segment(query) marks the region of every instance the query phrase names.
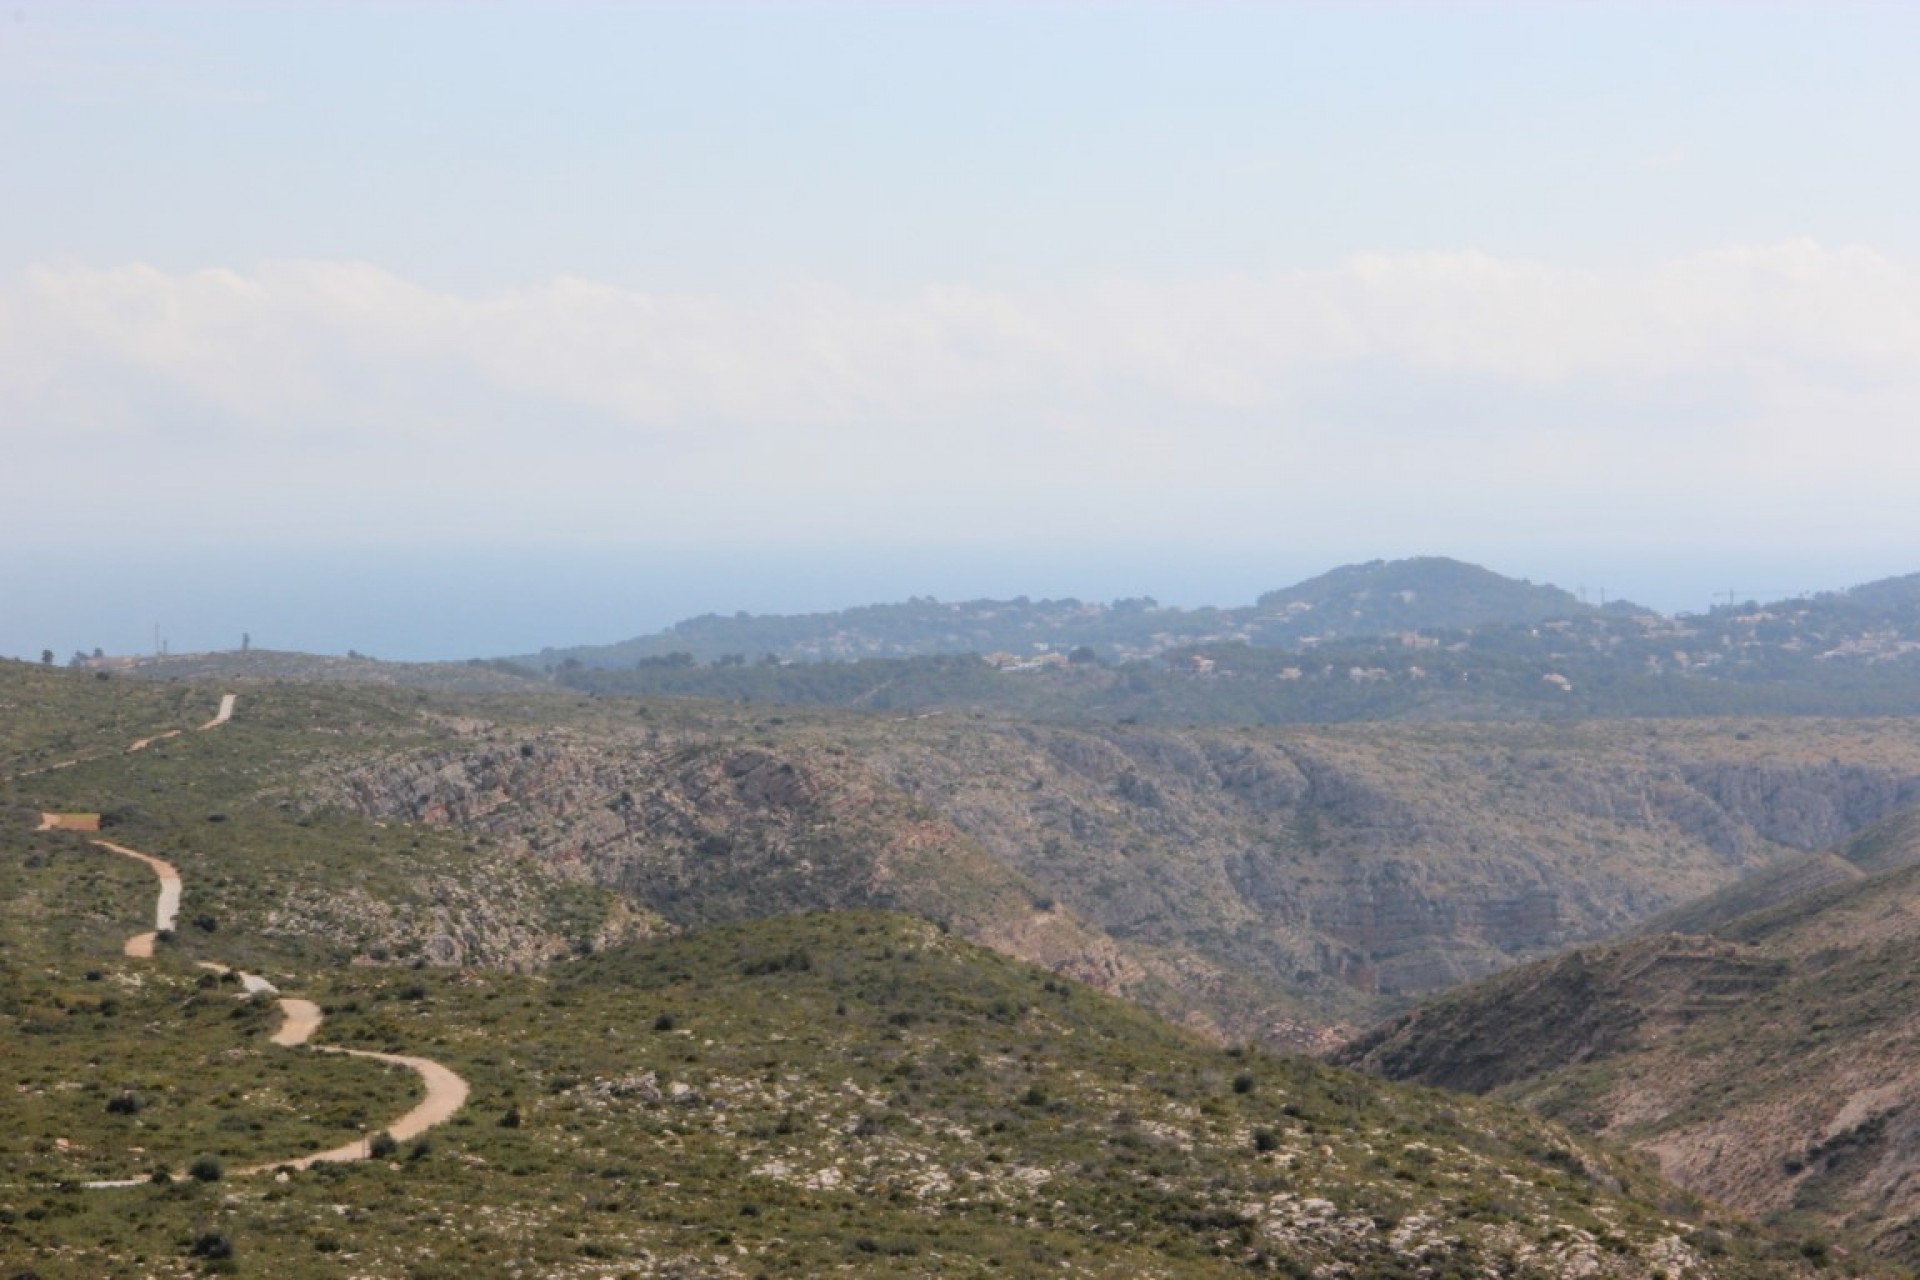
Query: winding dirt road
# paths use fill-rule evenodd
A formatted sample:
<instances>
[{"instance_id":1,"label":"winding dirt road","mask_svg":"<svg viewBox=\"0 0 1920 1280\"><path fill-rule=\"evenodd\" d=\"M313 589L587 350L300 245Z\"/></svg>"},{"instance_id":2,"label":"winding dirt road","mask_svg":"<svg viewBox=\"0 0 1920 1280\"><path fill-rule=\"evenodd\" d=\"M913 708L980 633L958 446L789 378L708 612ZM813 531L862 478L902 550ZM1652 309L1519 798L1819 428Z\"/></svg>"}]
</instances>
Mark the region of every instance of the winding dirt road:
<instances>
[{"instance_id":1,"label":"winding dirt road","mask_svg":"<svg viewBox=\"0 0 1920 1280\"><path fill-rule=\"evenodd\" d=\"M228 722L231 718L237 701L237 694L224 694L213 718L198 727L199 731L210 730ZM10 775L14 778L25 778L74 767L86 760L100 758L98 752L84 756L60 761L44 766ZM183 730L176 728L157 733L148 737L135 740L125 748L125 754L131 754L145 750L155 743L182 736Z\"/></svg>"},{"instance_id":2,"label":"winding dirt road","mask_svg":"<svg viewBox=\"0 0 1920 1280\"><path fill-rule=\"evenodd\" d=\"M96 840L90 843L114 853L141 861L153 869L160 880L160 889L155 912L155 930L128 938L122 952L128 957L151 959L158 932L173 930L177 918L182 892L182 882L176 867L164 860L105 840Z\"/></svg>"},{"instance_id":3,"label":"winding dirt road","mask_svg":"<svg viewBox=\"0 0 1920 1280\"><path fill-rule=\"evenodd\" d=\"M463 1106L470 1091L466 1080L442 1065L424 1058L331 1046L311 1046L318 1052L365 1058L414 1070L426 1084L426 1099L387 1126L384 1132L397 1142L409 1140L450 1119ZM320 1163L340 1163L371 1158L371 1139L361 1139L329 1150L292 1159L249 1166L235 1171L243 1176L286 1169L306 1169ZM291 1015L273 1041L286 1044L280 1037L303 1034ZM281 1000L283 1012L289 1003L306 1004L312 1011L312 1025L304 1030L307 1035L318 1025L321 1014L309 1002Z\"/></svg>"},{"instance_id":4,"label":"winding dirt road","mask_svg":"<svg viewBox=\"0 0 1920 1280\"><path fill-rule=\"evenodd\" d=\"M322 1025L323 1015L317 1003L297 997L280 997L277 1002L284 1019L270 1039L275 1046L290 1047L306 1046L317 1052L369 1059L415 1071L426 1088L422 1102L386 1126L384 1132L397 1142L414 1138L453 1117L467 1101L471 1087L462 1077L444 1066L426 1058L308 1043ZM178 870L164 859L105 840L93 840L94 846L147 864L161 881L155 912L155 930L129 938L122 949L129 958L151 959L158 933L174 929L184 888ZM229 1171L234 1177L371 1158L371 1139L362 1139L329 1150ZM99 831L99 814L43 813L37 830ZM202 967L221 972L231 972L241 981L243 999L260 994L278 995L277 989L266 978L204 961ZM204 731L229 722L237 696L225 694L213 719L199 727ZM84 1185L96 1189L142 1185L147 1179L93 1181ZM176 730L137 741L128 750L140 751L151 743L180 733Z\"/></svg>"}]
</instances>

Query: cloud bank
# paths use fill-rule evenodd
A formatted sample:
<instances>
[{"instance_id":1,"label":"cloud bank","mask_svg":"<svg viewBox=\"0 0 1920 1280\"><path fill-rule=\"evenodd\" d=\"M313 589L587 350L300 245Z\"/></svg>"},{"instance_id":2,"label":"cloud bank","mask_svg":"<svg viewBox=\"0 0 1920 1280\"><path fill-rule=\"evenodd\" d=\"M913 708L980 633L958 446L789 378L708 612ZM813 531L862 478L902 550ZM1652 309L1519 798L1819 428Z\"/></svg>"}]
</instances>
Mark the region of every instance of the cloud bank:
<instances>
[{"instance_id":1,"label":"cloud bank","mask_svg":"<svg viewBox=\"0 0 1920 1280\"><path fill-rule=\"evenodd\" d=\"M1026 537L1049 533L1064 500L1090 530L1225 527L1283 488L1301 513L1401 504L1435 520L1458 508L1619 498L1651 507L1739 485L1743 504L1782 501L1808 487L1852 487L1869 507L1920 481L1920 454L1906 445L1920 414L1920 270L1868 250L1803 241L1723 250L1609 271L1460 252L1360 256L1328 269L1182 279L1107 279L1015 288L953 283L882 296L799 282L751 296L658 294L572 277L482 297L440 292L363 262L279 261L243 271L41 265L0 285L0 417L26 466L64 471L93 462L102 479L197 469L245 491L257 520L299 523L295 483L327 486L332 509L407 534L394 503L407 496L420 525L470 530L474 498L574 532L651 537L672 526L763 537L798 519L845 533L906 520L930 539L989 524Z\"/></svg>"}]
</instances>

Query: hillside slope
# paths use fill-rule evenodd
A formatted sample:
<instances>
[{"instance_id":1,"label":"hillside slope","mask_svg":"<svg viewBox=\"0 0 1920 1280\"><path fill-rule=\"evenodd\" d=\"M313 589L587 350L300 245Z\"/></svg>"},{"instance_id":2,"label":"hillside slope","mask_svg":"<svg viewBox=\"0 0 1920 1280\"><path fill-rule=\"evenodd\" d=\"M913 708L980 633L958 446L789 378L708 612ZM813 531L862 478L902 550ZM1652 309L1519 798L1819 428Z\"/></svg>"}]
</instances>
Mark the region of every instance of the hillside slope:
<instances>
[{"instance_id":1,"label":"hillside slope","mask_svg":"<svg viewBox=\"0 0 1920 1280\"><path fill-rule=\"evenodd\" d=\"M1354 1043L1338 1057L1388 1076L1489 1093L1640 1148L1683 1184L1754 1213L1866 1233L1888 1254L1920 1262L1920 1075L1913 1058L1920 1020L1920 817L1907 811L1788 875L1733 890L1672 918L1710 925L1713 938L1659 933L1530 965L1439 999Z\"/></svg>"},{"instance_id":2,"label":"hillside slope","mask_svg":"<svg viewBox=\"0 0 1920 1280\"><path fill-rule=\"evenodd\" d=\"M1226 1038L1303 1045L1416 997L1573 942L1608 936L1752 871L1853 833L1920 794L1920 739L1886 724L1483 726L1252 731L1044 726L959 717L910 718L598 700L538 720L476 719L424 749L358 761L312 776L309 802L384 821L413 821L465 830L611 888L680 925L805 909L884 906L947 921L968 937L1135 997Z\"/></svg>"},{"instance_id":3,"label":"hillside slope","mask_svg":"<svg viewBox=\"0 0 1920 1280\"><path fill-rule=\"evenodd\" d=\"M673 700L589 699L543 687L516 694L460 695L366 685L239 683L254 710L218 742L161 741L137 760L116 760L139 719L124 708L205 719L178 701L204 691L10 666L0 696L15 707L2 763L30 772L73 752L106 754L35 779L52 806L87 805L93 769L130 767L141 783L110 816L136 848L147 831L191 817L193 846L246 849L254 824L294 821L297 840L322 850L335 830L382 852L355 893L320 898L270 862L260 872L287 892L272 914L243 922L249 936L324 923L350 955L401 954L447 963L477 951L527 964L631 930L679 927L801 910L886 907L944 921L967 937L1150 1004L1224 1039L1310 1047L1434 991L1571 943L1615 935L1697 896L1849 836L1920 796L1920 738L1903 721L1377 726L1283 731L1041 725L986 719L762 710ZM398 868L430 852L470 871L402 879ZM619 909L558 906L613 889ZM194 772L215 757L245 766L204 780Z\"/></svg>"},{"instance_id":4,"label":"hillside slope","mask_svg":"<svg viewBox=\"0 0 1920 1280\"><path fill-rule=\"evenodd\" d=\"M40 1278L220 1271L419 1277L1073 1274L1091 1276L1359 1275L1788 1277L1813 1274L1804 1248L1711 1216L1637 1166L1526 1115L1243 1050L1223 1050L1065 978L975 947L938 923L864 912L773 916L645 941L666 926L556 858L536 859L482 834L314 808L313 788L488 739L510 760L539 761L550 748L509 715L556 712L552 703L493 702L486 721L408 691L261 685L242 690L234 719L204 733L217 693L0 669L5 804L0 817L0 1042L12 1087L0 1154L0 1255ZM738 743L681 757L684 798L712 791L730 830L752 830L751 795L777 802L751 839L811 857L811 824L836 824L841 784L811 786ZM402 1144L373 1131L409 1109L417 1078L327 1048L427 1057L471 1086L465 1107L429 1135ZM136 958L124 940L155 918L153 871L40 814L91 812L106 831L177 866L185 886L177 927ZM277 1044L271 1001L222 982L232 960L325 1015L322 1046ZM844 865L925 875L896 837L915 804L877 792L886 857ZM566 733L603 741L619 708L569 707ZM363 1143L374 1159L271 1172L280 1163ZM692 718L659 727L663 739L716 727ZM194 1175L137 1181L155 1167Z\"/></svg>"},{"instance_id":5,"label":"hillside slope","mask_svg":"<svg viewBox=\"0 0 1920 1280\"><path fill-rule=\"evenodd\" d=\"M396 1081L304 1050L267 1050L264 1004L234 1000L168 947L152 962L127 962L84 929L58 928L30 966L0 965L0 1026L15 1087L0 1151L0 1254L44 1280L235 1270L284 1277L745 1277L762 1275L1192 1277L1247 1275L1641 1277L1664 1271L1715 1280L1813 1275L1800 1250L1691 1203L1632 1162L1514 1110L1383 1084L1307 1062L1208 1048L1137 1009L959 941L925 922L856 912L725 926L555 965L543 975L383 967L309 971L299 989L326 1008L329 1034L345 1045L421 1044L474 1085L469 1107L429 1139L394 1145L386 1159L221 1179L239 1163L349 1139L404 1103ZM5 873L30 879L71 925L113 910L112 897L75 878L70 836L55 834L37 865L0 840ZM206 1175L90 1192L80 1182L189 1157Z\"/></svg>"}]
</instances>

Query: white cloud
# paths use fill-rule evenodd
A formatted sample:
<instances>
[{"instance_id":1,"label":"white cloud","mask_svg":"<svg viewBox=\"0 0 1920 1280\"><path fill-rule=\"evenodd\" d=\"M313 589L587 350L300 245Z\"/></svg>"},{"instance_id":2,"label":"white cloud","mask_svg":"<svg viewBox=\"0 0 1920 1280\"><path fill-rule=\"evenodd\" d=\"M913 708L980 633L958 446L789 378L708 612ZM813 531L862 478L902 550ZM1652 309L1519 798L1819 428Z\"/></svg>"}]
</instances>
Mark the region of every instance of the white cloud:
<instances>
[{"instance_id":1,"label":"white cloud","mask_svg":"<svg viewBox=\"0 0 1920 1280\"><path fill-rule=\"evenodd\" d=\"M1033 527L1062 491L1117 528L1145 495L1160 494L1201 525L1278 474L1316 477L1296 505L1330 512L1360 496L1415 495L1438 478L1496 497L1500 486L1630 485L1663 496L1697 482L1700 467L1781 493L1821 476L1888 492L1920 479L1905 440L1920 408L1920 271L1867 250L1795 243L1726 249L1616 273L1462 252L1365 256L1328 270L1177 280L1114 279L1011 290L956 284L879 297L825 285L787 285L753 297L655 295L574 278L481 297L435 292L370 264L308 261L177 274L146 267L38 266L0 287L0 410L16 459L64 466L74 455L193 464L270 488L299 476L372 492L369 459L499 493L518 486L525 508L584 525L628 503L684 520L717 501L737 528L779 518L804 493L856 523L881 494L926 477L995 496L924 498L915 512L960 523L982 507Z\"/></svg>"}]
</instances>

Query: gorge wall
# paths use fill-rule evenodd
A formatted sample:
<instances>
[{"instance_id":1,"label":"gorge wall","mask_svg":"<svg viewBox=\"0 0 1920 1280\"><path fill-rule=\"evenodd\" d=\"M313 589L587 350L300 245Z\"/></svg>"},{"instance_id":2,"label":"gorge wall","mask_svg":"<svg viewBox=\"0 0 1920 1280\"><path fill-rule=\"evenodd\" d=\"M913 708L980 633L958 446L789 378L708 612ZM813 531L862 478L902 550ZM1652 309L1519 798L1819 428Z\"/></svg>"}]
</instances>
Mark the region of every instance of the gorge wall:
<instances>
[{"instance_id":1,"label":"gorge wall","mask_svg":"<svg viewBox=\"0 0 1920 1280\"><path fill-rule=\"evenodd\" d=\"M1920 741L1905 727L1856 722L1531 725L1373 726L1286 732L1044 726L960 718L791 718L607 735L555 728L521 734L479 723L459 740L317 778L315 799L373 817L457 826L496 839L559 870L614 887L679 925L848 906L914 910L975 939L1150 1002L1219 1035L1311 1045L1426 994L1579 941L1602 938L1780 860L1858 830L1920 797Z\"/></svg>"}]
</instances>

